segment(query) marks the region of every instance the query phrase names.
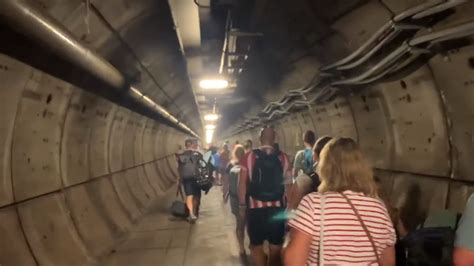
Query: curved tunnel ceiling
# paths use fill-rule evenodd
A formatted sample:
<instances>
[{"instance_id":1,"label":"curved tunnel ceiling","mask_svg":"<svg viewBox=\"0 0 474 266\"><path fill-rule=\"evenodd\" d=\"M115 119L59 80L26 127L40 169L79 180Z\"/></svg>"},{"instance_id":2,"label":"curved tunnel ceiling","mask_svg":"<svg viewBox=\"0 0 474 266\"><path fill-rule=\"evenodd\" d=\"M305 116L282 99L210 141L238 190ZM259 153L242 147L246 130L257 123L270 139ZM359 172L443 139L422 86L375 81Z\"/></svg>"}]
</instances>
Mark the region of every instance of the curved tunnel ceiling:
<instances>
[{"instance_id":1,"label":"curved tunnel ceiling","mask_svg":"<svg viewBox=\"0 0 474 266\"><path fill-rule=\"evenodd\" d=\"M0 58L0 97L1 115L0 126L0 265L100 265L135 222L146 213L151 203L165 199L177 176L174 155L187 135L161 120L132 111L108 98L102 84L92 82L88 76L54 57L50 50L34 45L3 22L0 26L2 38ZM408 70L378 82L347 88L332 97L297 106L266 122L275 127L280 148L292 156L302 147L301 135L304 130L311 129L319 135L344 136L356 139L373 164L387 196L399 210L407 229L413 229L432 211L446 208L462 211L467 198L474 190L474 134L474 50L472 34L440 47ZM243 31L263 33L263 37L252 41L253 46L234 93L221 97L223 117L220 123L221 140L240 141L251 139L258 143L258 126L236 127L260 113L269 102L280 100L290 91L307 85L321 68L354 52L390 19L408 9L427 2L415 0L352 1L282 1L233 1L235 25ZM93 0L89 12L82 0L21 0L36 4L117 68L130 83L199 133L202 126L185 59L181 51L170 8L166 1L138 0ZM436 1L440 3L456 3L446 14L436 19L430 29L421 29L415 37L473 22L474 1ZM220 34L209 34L202 44L218 48ZM387 46L382 51L380 57L395 47ZM219 60L219 53L212 52L211 60ZM378 63L377 56L366 68ZM219 18L215 23L226 23Z\"/></svg>"}]
</instances>

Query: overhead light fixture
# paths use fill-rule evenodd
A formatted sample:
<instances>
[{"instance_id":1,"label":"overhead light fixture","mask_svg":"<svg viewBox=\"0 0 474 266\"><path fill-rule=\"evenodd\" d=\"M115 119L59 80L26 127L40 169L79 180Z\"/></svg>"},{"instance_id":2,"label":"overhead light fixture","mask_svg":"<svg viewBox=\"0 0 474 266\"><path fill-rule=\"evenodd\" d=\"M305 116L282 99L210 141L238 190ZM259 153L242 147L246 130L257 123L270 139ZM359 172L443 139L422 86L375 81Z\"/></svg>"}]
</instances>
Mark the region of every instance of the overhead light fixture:
<instances>
[{"instance_id":1,"label":"overhead light fixture","mask_svg":"<svg viewBox=\"0 0 474 266\"><path fill-rule=\"evenodd\" d=\"M224 89L228 87L229 86L229 82L227 80L221 79L202 79L199 84L201 88L206 89Z\"/></svg>"},{"instance_id":2,"label":"overhead light fixture","mask_svg":"<svg viewBox=\"0 0 474 266\"><path fill-rule=\"evenodd\" d=\"M208 144L212 143L213 136L214 130L206 130L206 143Z\"/></svg>"},{"instance_id":3,"label":"overhead light fixture","mask_svg":"<svg viewBox=\"0 0 474 266\"><path fill-rule=\"evenodd\" d=\"M219 118L218 114L207 114L204 116L204 120L209 121L215 121Z\"/></svg>"},{"instance_id":4,"label":"overhead light fixture","mask_svg":"<svg viewBox=\"0 0 474 266\"><path fill-rule=\"evenodd\" d=\"M213 130L217 127L215 125L209 124L210 125L206 125L205 128L207 130Z\"/></svg>"}]
</instances>

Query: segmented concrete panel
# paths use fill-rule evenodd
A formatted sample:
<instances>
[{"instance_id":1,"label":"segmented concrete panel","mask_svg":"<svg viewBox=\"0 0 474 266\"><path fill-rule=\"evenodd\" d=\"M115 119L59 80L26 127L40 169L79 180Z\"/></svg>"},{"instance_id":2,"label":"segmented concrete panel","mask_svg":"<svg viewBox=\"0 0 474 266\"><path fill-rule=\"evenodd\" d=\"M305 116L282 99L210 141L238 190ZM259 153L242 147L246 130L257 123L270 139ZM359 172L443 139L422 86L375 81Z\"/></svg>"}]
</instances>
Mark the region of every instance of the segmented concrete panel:
<instances>
[{"instance_id":1,"label":"segmented concrete panel","mask_svg":"<svg viewBox=\"0 0 474 266\"><path fill-rule=\"evenodd\" d=\"M394 154L393 169L403 171L432 175L449 176L450 168L450 155L448 139L447 124L441 99L432 78L431 74L427 68L424 67L400 81L385 83L380 85L383 94L386 99L388 113L386 119L391 121L394 140Z\"/></svg>"},{"instance_id":2,"label":"segmented concrete panel","mask_svg":"<svg viewBox=\"0 0 474 266\"><path fill-rule=\"evenodd\" d=\"M291 146L289 148L287 145L287 149L285 152L291 156L294 156L298 150L302 149L304 147L302 138L303 132L299 121L297 115L291 115L288 124L284 125L290 129Z\"/></svg>"},{"instance_id":3,"label":"segmented concrete panel","mask_svg":"<svg viewBox=\"0 0 474 266\"><path fill-rule=\"evenodd\" d=\"M24 230L27 239L30 245L36 259L40 265L53 265L57 266L72 265L86 265L93 264L94 259L83 244L70 217L68 208L64 201L63 194L53 193L18 205L19 214Z\"/></svg>"},{"instance_id":4,"label":"segmented concrete panel","mask_svg":"<svg viewBox=\"0 0 474 266\"><path fill-rule=\"evenodd\" d=\"M78 90L76 90L73 94L68 108L63 131L61 153L62 178L65 186L76 184L90 179L89 172L88 146L90 141L90 134L91 130L90 121L91 112L87 109L87 105L91 100L92 97Z\"/></svg>"},{"instance_id":5,"label":"segmented concrete panel","mask_svg":"<svg viewBox=\"0 0 474 266\"><path fill-rule=\"evenodd\" d=\"M13 197L11 178L11 157L12 139L14 124L18 106L21 98L24 87L31 74L32 70L31 68L19 62L1 54L0 55L0 80L2 81L0 87L0 104L1 108L0 125L0 206L14 202Z\"/></svg>"},{"instance_id":6,"label":"segmented concrete panel","mask_svg":"<svg viewBox=\"0 0 474 266\"><path fill-rule=\"evenodd\" d=\"M111 230L114 234L115 238L125 233L130 227L132 222L119 198L115 191L113 186L111 182L111 175L106 177L97 179L96 181L85 184L87 190L92 201L97 207L100 211L99 214L103 216Z\"/></svg>"},{"instance_id":7,"label":"segmented concrete panel","mask_svg":"<svg viewBox=\"0 0 474 266\"><path fill-rule=\"evenodd\" d=\"M147 206L150 200L150 195L147 194L144 190L136 173L135 169L128 169L123 172L123 179L124 177L126 183L130 190L132 197L139 208L140 210L144 210Z\"/></svg>"},{"instance_id":8,"label":"segmented concrete panel","mask_svg":"<svg viewBox=\"0 0 474 266\"><path fill-rule=\"evenodd\" d=\"M108 156L112 126L115 120L115 113L118 109L118 106L113 104L106 100L95 97L93 103L90 107L93 117L91 125L91 129L88 148L89 164L90 175L92 178L106 175L110 173Z\"/></svg>"},{"instance_id":9,"label":"segmented concrete panel","mask_svg":"<svg viewBox=\"0 0 474 266\"><path fill-rule=\"evenodd\" d=\"M169 156L164 160L166 160L170 169L172 175L175 180L178 176L178 164L174 156Z\"/></svg>"},{"instance_id":10,"label":"segmented concrete panel","mask_svg":"<svg viewBox=\"0 0 474 266\"><path fill-rule=\"evenodd\" d=\"M12 169L14 194L17 201L59 189L61 186L59 157L60 157L61 130L64 122L65 111L71 95L71 86L64 82L35 70L31 74L25 86L19 108L15 123L12 152Z\"/></svg>"},{"instance_id":11,"label":"segmented concrete panel","mask_svg":"<svg viewBox=\"0 0 474 266\"><path fill-rule=\"evenodd\" d=\"M146 162L144 166L144 170L150 184L153 189L157 195L161 195L164 192L159 183L160 175L156 168L155 161L154 151L155 145L154 147L154 142L158 128L153 121L149 119L146 124L146 125L142 141L143 151L143 161Z\"/></svg>"},{"instance_id":12,"label":"segmented concrete panel","mask_svg":"<svg viewBox=\"0 0 474 266\"><path fill-rule=\"evenodd\" d=\"M336 99L331 103L326 106L327 113L331 126L332 132L332 136L337 137L344 137L351 138L356 141L358 140L357 130L354 121L354 119L350 105L346 98L341 97Z\"/></svg>"},{"instance_id":13,"label":"segmented concrete panel","mask_svg":"<svg viewBox=\"0 0 474 266\"><path fill-rule=\"evenodd\" d=\"M302 132L305 132L306 130L310 130L314 131L314 127L315 129L311 115L309 112L310 111L306 111L302 113L297 115L298 121L302 130ZM316 137L318 137L317 135Z\"/></svg>"},{"instance_id":14,"label":"segmented concrete panel","mask_svg":"<svg viewBox=\"0 0 474 266\"><path fill-rule=\"evenodd\" d=\"M11 266L17 265L32 266L37 265L30 251L25 239L15 207L6 208L0 209L0 265Z\"/></svg>"},{"instance_id":15,"label":"segmented concrete panel","mask_svg":"<svg viewBox=\"0 0 474 266\"><path fill-rule=\"evenodd\" d=\"M71 216L81 238L92 255L97 257L103 255L111 248L114 243L114 234L111 227L107 223L103 216L99 213L104 211L97 208L93 202L85 185L78 185L65 190L66 202L67 206L70 210Z\"/></svg>"},{"instance_id":16,"label":"segmented concrete panel","mask_svg":"<svg viewBox=\"0 0 474 266\"><path fill-rule=\"evenodd\" d=\"M332 130L326 105L317 105L309 111L313 121L315 133L319 136L323 136L325 135L332 136Z\"/></svg>"},{"instance_id":17,"label":"segmented concrete panel","mask_svg":"<svg viewBox=\"0 0 474 266\"><path fill-rule=\"evenodd\" d=\"M466 203L469 198L474 192L474 187L471 183L471 185L467 185L459 182L452 182L450 185L449 189L448 204L448 208L459 213L463 213Z\"/></svg>"},{"instance_id":18,"label":"segmented concrete panel","mask_svg":"<svg viewBox=\"0 0 474 266\"><path fill-rule=\"evenodd\" d=\"M132 221L136 221L141 214L141 206L137 205L137 203L133 196L125 178L123 172L119 172L112 175L112 182L114 186L118 196L127 213Z\"/></svg>"},{"instance_id":19,"label":"segmented concrete panel","mask_svg":"<svg viewBox=\"0 0 474 266\"><path fill-rule=\"evenodd\" d=\"M147 118L141 117L136 127L134 136L133 141L135 149L134 150L134 165L140 165L144 163L143 148L143 140ZM152 199L156 197L156 193L150 183L146 174L145 170L143 166L139 166L134 168L136 175L137 180L144 190L146 195L148 195Z\"/></svg>"},{"instance_id":20,"label":"segmented concrete panel","mask_svg":"<svg viewBox=\"0 0 474 266\"><path fill-rule=\"evenodd\" d=\"M134 113L130 113L127 120L125 128L123 138L119 141L123 141L122 148L122 156L123 164L121 167L125 168L132 167L135 163L135 157L134 159L135 151L134 153L135 147L135 133L136 129L139 124L137 120L139 117L139 115Z\"/></svg>"},{"instance_id":21,"label":"segmented concrete panel","mask_svg":"<svg viewBox=\"0 0 474 266\"><path fill-rule=\"evenodd\" d=\"M291 126L290 118L289 117L284 119L283 120L281 123L282 130L285 141L285 145L280 148L289 154L292 154L291 151L295 144L295 134L293 133L293 129Z\"/></svg>"},{"instance_id":22,"label":"segmented concrete panel","mask_svg":"<svg viewBox=\"0 0 474 266\"><path fill-rule=\"evenodd\" d=\"M432 59L429 64L432 70L438 87L445 102L445 108L446 114L449 120L449 131L454 158L453 159L453 177L457 179L470 180L474 180L474 168L472 163L474 156L474 71L474 47L470 46L459 50L452 51L443 58L442 56L437 56Z\"/></svg>"},{"instance_id":23,"label":"segmented concrete panel","mask_svg":"<svg viewBox=\"0 0 474 266\"><path fill-rule=\"evenodd\" d=\"M119 107L116 112L113 119L112 128L110 132L109 149L109 164L111 172L115 172L123 169L123 149L124 131L125 131L130 111L123 108Z\"/></svg>"},{"instance_id":24,"label":"segmented concrete panel","mask_svg":"<svg viewBox=\"0 0 474 266\"><path fill-rule=\"evenodd\" d=\"M385 169L391 169L393 160L392 158L393 152L392 144L393 140L390 121L386 119L387 115L386 105L384 101L385 99L378 89L371 89L349 98L349 100L357 128L359 139L359 144L364 153L372 163L374 167Z\"/></svg>"},{"instance_id":25,"label":"segmented concrete panel","mask_svg":"<svg viewBox=\"0 0 474 266\"><path fill-rule=\"evenodd\" d=\"M332 25L332 28L336 30L342 37L350 50L355 50L374 34L378 29L391 19L391 14L377 1L368 1L367 4L353 10L349 13L341 18Z\"/></svg>"},{"instance_id":26,"label":"segmented concrete panel","mask_svg":"<svg viewBox=\"0 0 474 266\"><path fill-rule=\"evenodd\" d=\"M415 174L400 174L394 173L392 179L393 177L394 182L392 194L392 203L399 209L401 218L406 228L410 231L414 230L418 225L422 223L431 211L444 209L447 203L449 180L444 180L437 178L432 178L414 175Z\"/></svg>"}]
</instances>

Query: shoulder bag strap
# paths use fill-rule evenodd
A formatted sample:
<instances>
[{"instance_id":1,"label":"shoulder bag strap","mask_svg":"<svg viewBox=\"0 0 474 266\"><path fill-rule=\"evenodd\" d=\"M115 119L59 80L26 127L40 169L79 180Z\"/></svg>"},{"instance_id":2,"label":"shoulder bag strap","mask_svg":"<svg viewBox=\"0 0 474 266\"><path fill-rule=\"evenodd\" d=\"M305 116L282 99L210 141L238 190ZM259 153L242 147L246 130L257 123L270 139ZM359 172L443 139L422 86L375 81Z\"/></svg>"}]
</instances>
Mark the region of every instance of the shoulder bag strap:
<instances>
[{"instance_id":1,"label":"shoulder bag strap","mask_svg":"<svg viewBox=\"0 0 474 266\"><path fill-rule=\"evenodd\" d=\"M181 188L181 184L179 184L177 185L176 198L180 197L183 202L184 202L184 196Z\"/></svg>"},{"instance_id":2,"label":"shoulder bag strap","mask_svg":"<svg viewBox=\"0 0 474 266\"><path fill-rule=\"evenodd\" d=\"M375 254L378 265L381 265L378 253L376 248L375 243L368 229L362 219L359 213L353 204L350 200L344 193L340 193L345 199L348 203L356 215L366 234L368 237L369 241L370 241Z\"/></svg>"},{"instance_id":3,"label":"shoulder bag strap","mask_svg":"<svg viewBox=\"0 0 474 266\"><path fill-rule=\"evenodd\" d=\"M324 226L325 220L324 222L325 203L325 199L324 194L321 194L320 209L320 231L319 250L319 256L318 254L319 262L319 266L324 266Z\"/></svg>"}]
</instances>

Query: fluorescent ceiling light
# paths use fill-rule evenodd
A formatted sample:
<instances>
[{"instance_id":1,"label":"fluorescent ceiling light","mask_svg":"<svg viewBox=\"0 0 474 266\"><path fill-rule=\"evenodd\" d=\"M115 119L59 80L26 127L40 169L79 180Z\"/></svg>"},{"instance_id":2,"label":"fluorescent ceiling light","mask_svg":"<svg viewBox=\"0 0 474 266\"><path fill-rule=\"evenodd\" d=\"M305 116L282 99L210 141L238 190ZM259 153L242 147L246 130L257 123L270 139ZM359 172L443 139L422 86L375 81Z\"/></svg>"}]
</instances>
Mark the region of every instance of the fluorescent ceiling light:
<instances>
[{"instance_id":1,"label":"fluorescent ceiling light","mask_svg":"<svg viewBox=\"0 0 474 266\"><path fill-rule=\"evenodd\" d=\"M215 121L220 117L216 114L207 114L204 116L204 120L209 121Z\"/></svg>"},{"instance_id":2,"label":"fluorescent ceiling light","mask_svg":"<svg viewBox=\"0 0 474 266\"><path fill-rule=\"evenodd\" d=\"M229 85L228 81L223 79L203 79L205 80L201 80L199 84L201 88L206 89L223 89L228 87Z\"/></svg>"},{"instance_id":3,"label":"fluorescent ceiling light","mask_svg":"<svg viewBox=\"0 0 474 266\"><path fill-rule=\"evenodd\" d=\"M206 125L205 128L207 130L213 130L217 127L215 125L209 124L210 125Z\"/></svg>"},{"instance_id":4,"label":"fluorescent ceiling light","mask_svg":"<svg viewBox=\"0 0 474 266\"><path fill-rule=\"evenodd\" d=\"M212 143L213 136L214 130L206 130L206 143L208 144Z\"/></svg>"}]
</instances>

